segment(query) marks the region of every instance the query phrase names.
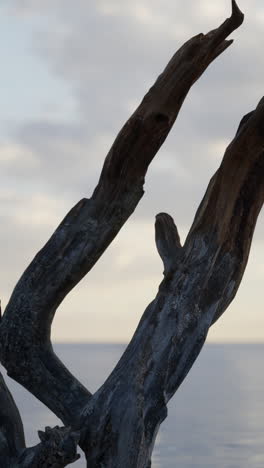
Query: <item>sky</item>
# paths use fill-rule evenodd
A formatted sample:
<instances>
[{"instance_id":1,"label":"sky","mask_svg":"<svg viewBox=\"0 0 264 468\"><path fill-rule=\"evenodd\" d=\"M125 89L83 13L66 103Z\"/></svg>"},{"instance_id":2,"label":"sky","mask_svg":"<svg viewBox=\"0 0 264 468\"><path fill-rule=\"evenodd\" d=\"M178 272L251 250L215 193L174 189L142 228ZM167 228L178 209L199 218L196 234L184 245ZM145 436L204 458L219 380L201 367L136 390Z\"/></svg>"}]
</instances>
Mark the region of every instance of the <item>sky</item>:
<instances>
[{"instance_id":1,"label":"sky","mask_svg":"<svg viewBox=\"0 0 264 468\"><path fill-rule=\"evenodd\" d=\"M17 281L33 257L48 239L64 216L78 200L91 195L97 183L104 159L116 135L175 51L192 36L216 28L230 13L230 0L133 0L51 0L2 0L0 7L1 104L0 109L0 214L1 220L0 243L1 254L0 275L0 297L4 308ZM53 341L87 341L126 342L130 339L145 308L155 296L162 277L162 264L155 247L154 236L155 215L162 211L173 215L183 241L210 178L220 164L225 148L233 138L242 116L254 109L263 93L264 61L262 40L264 29L264 6L261 0L240 0L239 5L245 15L245 22L231 37L235 39L234 44L214 62L189 93L174 127L149 169L145 186L145 195L136 210L107 251L88 275L67 297L57 311L52 330ZM264 269L264 220L261 214L255 233L248 266L238 293L230 307L210 331L208 340L215 342L259 342L264 340L264 320L261 294Z\"/></svg>"}]
</instances>

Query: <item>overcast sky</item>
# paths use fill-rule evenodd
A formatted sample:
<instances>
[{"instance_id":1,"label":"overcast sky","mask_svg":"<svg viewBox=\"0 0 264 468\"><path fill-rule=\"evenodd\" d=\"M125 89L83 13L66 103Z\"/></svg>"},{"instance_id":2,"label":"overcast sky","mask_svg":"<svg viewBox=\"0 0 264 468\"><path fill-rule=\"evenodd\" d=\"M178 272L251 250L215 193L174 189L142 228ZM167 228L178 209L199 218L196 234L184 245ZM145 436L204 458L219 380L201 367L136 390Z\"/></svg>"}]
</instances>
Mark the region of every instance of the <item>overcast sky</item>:
<instances>
[{"instance_id":1,"label":"overcast sky","mask_svg":"<svg viewBox=\"0 0 264 468\"><path fill-rule=\"evenodd\" d=\"M135 108L174 52L191 36L215 28L230 14L230 0L133 0L5 0L0 7L1 104L0 108L1 232L0 296L4 307L16 282L37 251L42 247L66 213L80 198L90 196L96 184L106 154L120 128ZM135 213L94 268L66 299L57 312L53 327L53 338L57 341L127 341L131 336L145 308L154 297L162 277L162 265L154 244L154 220L157 212L166 211L173 216L183 240L186 235L210 177L220 164L225 148L233 137L242 116L253 109L263 94L264 74L263 40L264 34L264 8L262 0L241 0L239 4L246 16L243 26L232 35L235 43L216 60L189 93L174 128L149 170L145 187L146 193ZM264 219L259 220L246 273L236 298L230 308L211 330L209 341L264 341L264 321L262 296L264 265Z\"/></svg>"}]
</instances>

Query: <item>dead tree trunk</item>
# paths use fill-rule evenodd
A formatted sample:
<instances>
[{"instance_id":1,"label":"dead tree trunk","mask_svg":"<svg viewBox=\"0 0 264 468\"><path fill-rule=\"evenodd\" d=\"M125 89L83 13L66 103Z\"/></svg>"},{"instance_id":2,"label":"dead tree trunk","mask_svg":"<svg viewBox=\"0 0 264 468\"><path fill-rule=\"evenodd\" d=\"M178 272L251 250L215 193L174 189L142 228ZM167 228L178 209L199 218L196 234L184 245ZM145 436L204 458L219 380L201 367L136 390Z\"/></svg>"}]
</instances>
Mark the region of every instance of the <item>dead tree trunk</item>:
<instances>
[{"instance_id":1,"label":"dead tree trunk","mask_svg":"<svg viewBox=\"0 0 264 468\"><path fill-rule=\"evenodd\" d=\"M155 227L157 248L164 264L164 277L156 297L147 308L130 343L116 367L101 388L93 395L68 371L54 353L50 340L50 329L56 309L70 291L94 265L132 213L143 195L144 178L149 165L167 136L192 85L206 69L233 42L225 38L243 23L243 14L232 0L232 15L221 26L205 35L199 34L188 41L174 56L138 108L119 133L105 161L99 182L91 198L81 200L68 214L47 243L31 263L16 286L3 316L0 327L0 343L1 361L10 375L50 408L67 425L80 435L79 443L86 455L88 468L102 467L113 468L148 468L151 464L151 454L159 427L167 414L166 405L185 377L203 346L209 328L222 314L235 296L246 266L255 225L264 197L263 175L264 171L264 100L260 102L255 110L243 118L236 135L226 151L221 165L211 180L184 245L180 245L180 239L172 218L166 214L157 215ZM24 447L22 431L17 410L10 417L13 429L11 435L5 432L9 445L18 431L17 451Z\"/></svg>"}]
</instances>

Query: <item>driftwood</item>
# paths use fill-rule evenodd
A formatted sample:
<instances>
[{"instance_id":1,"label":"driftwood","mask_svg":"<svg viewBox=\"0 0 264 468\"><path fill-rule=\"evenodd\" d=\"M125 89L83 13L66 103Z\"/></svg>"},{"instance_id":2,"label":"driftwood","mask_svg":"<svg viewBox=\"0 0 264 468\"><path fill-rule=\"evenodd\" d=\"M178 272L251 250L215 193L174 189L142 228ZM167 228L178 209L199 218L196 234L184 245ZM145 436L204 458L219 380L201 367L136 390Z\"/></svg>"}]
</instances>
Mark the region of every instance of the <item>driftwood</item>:
<instances>
[{"instance_id":1,"label":"driftwood","mask_svg":"<svg viewBox=\"0 0 264 468\"><path fill-rule=\"evenodd\" d=\"M71 428L63 427L62 428L56 427L53 429L46 427L45 432L39 431L38 434L41 442L34 447L26 449L23 427L19 412L13 399L4 381L2 374L0 372L0 464L1 468L34 468L39 467L48 468L52 467L57 468L62 468L75 461L80 457L77 453L77 446L80 439L80 431L71 431Z\"/></svg>"},{"instance_id":2,"label":"driftwood","mask_svg":"<svg viewBox=\"0 0 264 468\"><path fill-rule=\"evenodd\" d=\"M55 459L62 452L61 460L47 466L66 466L68 456L75 458L77 441L85 453L89 468L101 467L124 468L146 468L151 466L151 454L159 427L167 414L166 405L188 373L203 345L209 328L224 312L236 294L246 266L255 225L264 197L263 175L264 171L264 100L260 101L256 109L242 119L236 135L226 150L222 163L210 182L183 247L172 217L164 213L157 215L155 227L157 248L164 264L164 276L156 297L146 309L131 341L116 367L99 390L93 395L68 371L53 352L50 336L52 321L57 308L66 296L94 265L135 209L143 194L144 178L150 163L166 138L175 121L189 89L215 59L233 43L225 38L243 23L243 16L236 3L232 0L232 15L219 27L205 35L199 34L184 44L174 56L118 135L106 158L98 184L91 198L81 200L67 215L47 243L30 264L16 286L2 318L0 328L0 349L1 361L11 377L21 384L52 410L65 423L66 429L48 429L41 437L41 445L31 449L25 449L22 423L12 398L2 382L1 389L4 424L0 426L1 457L25 457L25 462L17 466L46 466L45 463L26 461L30 450L37 457L46 450Z\"/></svg>"}]
</instances>

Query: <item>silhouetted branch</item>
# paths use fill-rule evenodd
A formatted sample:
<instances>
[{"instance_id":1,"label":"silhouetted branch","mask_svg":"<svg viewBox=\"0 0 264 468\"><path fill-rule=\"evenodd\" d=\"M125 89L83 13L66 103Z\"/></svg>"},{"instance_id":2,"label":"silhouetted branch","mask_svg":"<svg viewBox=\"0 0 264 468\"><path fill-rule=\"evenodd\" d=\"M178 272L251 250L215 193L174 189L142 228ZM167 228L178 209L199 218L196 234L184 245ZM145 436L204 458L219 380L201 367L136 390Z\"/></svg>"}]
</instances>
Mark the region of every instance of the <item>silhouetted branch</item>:
<instances>
[{"instance_id":1,"label":"silhouetted branch","mask_svg":"<svg viewBox=\"0 0 264 468\"><path fill-rule=\"evenodd\" d=\"M191 368L203 345L210 327L225 310L235 296L245 269L256 220L264 199L264 130L263 100L258 107L244 123L227 150L220 167L211 181L205 196L200 206L184 246L180 247L178 233L171 217L165 214L158 215L156 225L157 246L165 266L165 277L153 302L148 306L130 343L116 367L103 385L89 402L83 418L83 447L94 456L89 458L89 466L96 467L97 461L103 459L106 466L110 466L118 447L118 468L122 466L122 460L126 460L126 467L145 467L150 460L151 452L159 426L167 414L166 404L173 395ZM111 428L111 444L105 428L108 424ZM127 447L131 448L129 460L125 459ZM132 447L139 448L133 451Z\"/></svg>"},{"instance_id":2,"label":"silhouetted branch","mask_svg":"<svg viewBox=\"0 0 264 468\"><path fill-rule=\"evenodd\" d=\"M80 437L80 433L72 431L71 428L62 428L56 427L53 429L46 427L45 432L39 431L39 436L42 443L30 448L26 448L22 421L17 407L12 396L5 383L2 375L0 372L0 464L1 468L62 468L77 460L79 456L76 452Z\"/></svg>"},{"instance_id":3,"label":"silhouetted branch","mask_svg":"<svg viewBox=\"0 0 264 468\"><path fill-rule=\"evenodd\" d=\"M145 174L151 161L166 138L176 118L183 102L192 84L198 79L208 66L231 43L225 38L242 23L242 17L233 3L232 17L217 29L205 35L201 34L187 41L174 56L138 108L119 133L106 159L99 182L91 199L82 199L67 215L43 249L38 253L17 284L4 314L1 326L1 360L8 370L8 374L23 385L51 409L66 424L77 423L91 394L75 379L54 354L50 342L50 330L55 311L68 292L74 287L93 266L111 242L136 207L143 194L143 187Z\"/></svg>"},{"instance_id":4,"label":"silhouetted branch","mask_svg":"<svg viewBox=\"0 0 264 468\"><path fill-rule=\"evenodd\" d=\"M67 215L48 242L32 261L15 288L0 325L0 342L1 360L11 376L35 395L66 423L81 432L80 445L86 453L89 467L142 468L149 467L154 442L160 424L167 415L166 405L185 377L203 346L209 328L224 311L235 295L245 269L255 225L264 197L264 165L263 100L254 111L243 118L235 137L227 149L220 167L210 182L185 243L181 246L177 229L171 217L164 213L157 215L155 229L156 244L164 265L164 277L156 297L147 308L130 343L118 364L101 388L92 396L69 372L53 353L50 341L50 329L56 309L68 293L96 263L136 207L143 194L144 179L149 165L167 136L192 85L202 74L211 62L233 42L225 39L244 21L236 2L232 0L232 15L218 28L205 35L200 34L187 41L174 56L134 113L121 130L106 158L98 184L91 198L81 200Z\"/></svg>"},{"instance_id":5,"label":"silhouetted branch","mask_svg":"<svg viewBox=\"0 0 264 468\"><path fill-rule=\"evenodd\" d=\"M166 276L172 274L180 260L181 248L180 239L177 228L174 223L172 217L165 213L161 213L156 216L155 231L155 238L157 249L162 260L164 265L164 275Z\"/></svg>"},{"instance_id":6,"label":"silhouetted branch","mask_svg":"<svg viewBox=\"0 0 264 468\"><path fill-rule=\"evenodd\" d=\"M0 372L0 463L4 458L8 459L11 457L16 457L25 447L25 442L23 426L19 412L12 396L6 385L3 377Z\"/></svg>"},{"instance_id":7,"label":"silhouetted branch","mask_svg":"<svg viewBox=\"0 0 264 468\"><path fill-rule=\"evenodd\" d=\"M39 436L41 443L31 448L26 449L19 457L17 466L23 468L62 468L73 463L81 457L77 452L77 447L79 442L80 436L79 432L73 432L70 428L57 426L54 428L46 427L45 432L39 431Z\"/></svg>"}]
</instances>

